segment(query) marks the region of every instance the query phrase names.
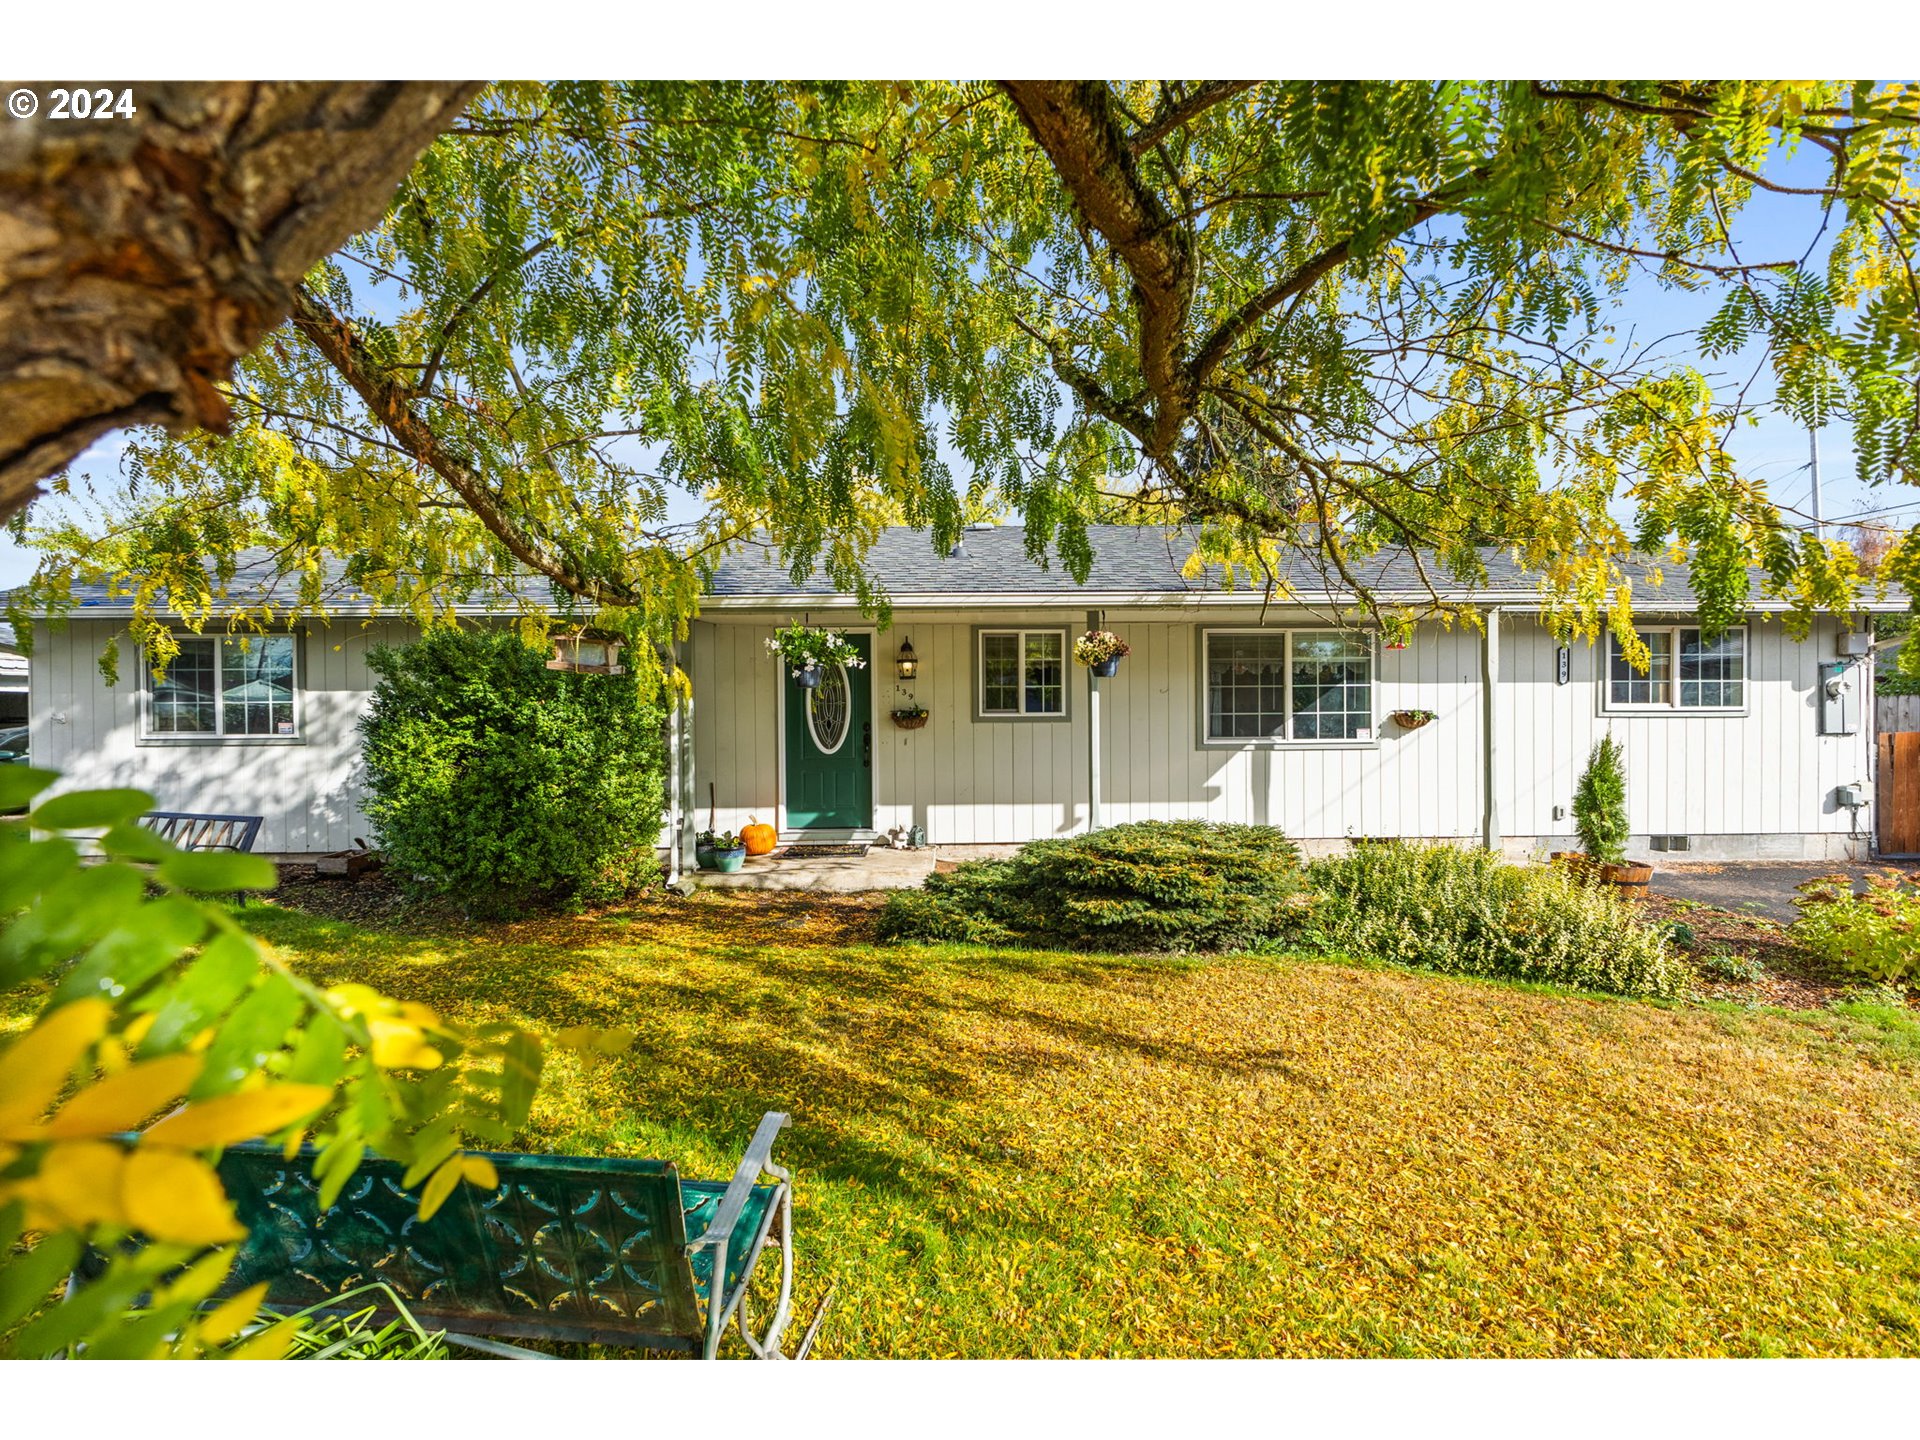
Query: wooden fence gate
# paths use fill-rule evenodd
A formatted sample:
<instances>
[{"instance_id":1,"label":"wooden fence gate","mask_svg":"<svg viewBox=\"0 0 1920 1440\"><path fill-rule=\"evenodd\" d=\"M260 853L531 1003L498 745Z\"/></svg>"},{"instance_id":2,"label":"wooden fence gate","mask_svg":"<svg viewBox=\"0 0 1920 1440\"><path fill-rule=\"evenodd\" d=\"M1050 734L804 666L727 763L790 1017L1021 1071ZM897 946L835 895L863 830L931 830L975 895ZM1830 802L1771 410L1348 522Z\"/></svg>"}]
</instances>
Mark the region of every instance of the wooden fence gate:
<instances>
[{"instance_id":1,"label":"wooden fence gate","mask_svg":"<svg viewBox=\"0 0 1920 1440\"><path fill-rule=\"evenodd\" d=\"M1878 795L1878 840L1880 853L1889 856L1920 856L1920 731L1880 732L1877 785Z\"/></svg>"}]
</instances>

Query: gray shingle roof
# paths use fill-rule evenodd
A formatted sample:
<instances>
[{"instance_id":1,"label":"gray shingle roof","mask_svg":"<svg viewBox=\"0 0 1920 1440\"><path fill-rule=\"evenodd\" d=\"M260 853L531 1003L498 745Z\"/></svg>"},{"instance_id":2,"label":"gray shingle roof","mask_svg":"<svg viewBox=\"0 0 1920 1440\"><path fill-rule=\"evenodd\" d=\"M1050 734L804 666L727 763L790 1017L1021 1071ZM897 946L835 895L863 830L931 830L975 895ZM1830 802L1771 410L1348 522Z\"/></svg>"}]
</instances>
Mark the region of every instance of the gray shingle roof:
<instances>
[{"instance_id":1,"label":"gray shingle roof","mask_svg":"<svg viewBox=\"0 0 1920 1440\"><path fill-rule=\"evenodd\" d=\"M1038 563L1027 556L1023 527L1008 525L968 528L954 554L937 554L928 531L897 527L883 531L868 556L868 569L897 603L925 596L991 595L1073 600L1098 595L1212 595L1224 590L1220 568L1192 578L1181 573L1194 545L1188 533L1161 527L1110 525L1089 527L1093 561L1085 585L1077 582L1055 556ZM819 570L795 585L769 545L751 544L724 559L713 581L712 594L729 599L818 600L835 595L836 589ZM1424 588L1409 552L1399 550L1354 567L1355 578L1373 589L1414 591ZM1535 586L1501 551L1484 551L1490 580L1473 593L1529 594ZM1327 596L1330 582L1305 557L1292 557L1284 577L1287 586L1302 595ZM1249 585L1243 577L1238 589L1245 594Z\"/></svg>"},{"instance_id":2,"label":"gray shingle roof","mask_svg":"<svg viewBox=\"0 0 1920 1440\"><path fill-rule=\"evenodd\" d=\"M1145 603L1150 599L1227 598L1218 569L1191 578L1181 573L1192 547L1187 533L1160 527L1096 526L1089 531L1094 560L1086 584L1078 584L1056 557L1037 563L1026 555L1024 529L1010 525L968 528L954 554L936 554L928 531L898 527L883 530L868 557L868 569L897 605L938 603L951 608L973 597L1053 603ZM797 585L766 543L749 543L723 559L711 580L711 603L725 607L850 601L817 570ZM299 577L278 575L271 551L243 551L227 594L232 608L266 605L289 611L299 603ZM1525 602L1537 596L1536 582L1501 549L1482 549L1487 581L1472 591L1433 576L1444 599ZM1399 548L1352 567L1358 580L1381 596L1425 597L1427 590L1410 552ZM1683 569L1667 563L1656 588L1647 577L1651 565L1628 565L1640 609L1687 610L1695 603ZM1306 601L1345 603L1345 587L1323 575L1309 559L1292 556L1282 579L1293 594ZM373 602L347 579L344 559L327 559L322 601L332 613L349 615L371 611ZM79 613L114 614L130 610L129 599L96 585L75 587ZM528 577L523 593L537 604L551 603L547 582ZM469 614L512 609L477 599L457 609ZM1876 611L1906 608L1904 596L1862 606ZM1261 586L1241 584L1233 598L1258 599Z\"/></svg>"},{"instance_id":3,"label":"gray shingle roof","mask_svg":"<svg viewBox=\"0 0 1920 1440\"><path fill-rule=\"evenodd\" d=\"M937 554L928 531L896 527L883 531L868 556L868 568L896 605L937 600L950 605L969 597L1030 598L1038 603L1142 601L1148 597L1208 598L1228 595L1218 568L1191 578L1182 573L1193 546L1189 533L1168 528L1112 525L1090 527L1093 564L1085 584L1079 585L1056 558L1040 564L1026 556L1024 529L1013 525L967 529L956 554ZM720 564L711 588L715 599L730 604L821 602L846 598L818 570L796 585L768 545L753 543L730 555ZM1443 599L1526 602L1538 597L1537 577L1519 567L1504 548L1482 547L1485 583L1469 588L1446 578L1429 562L1426 572ZM1429 588L1412 551L1399 547L1350 566L1355 579L1379 596L1427 597ZM1638 561L1622 567L1632 579L1639 608L1691 609L1696 601L1682 566ZM1304 601L1347 603L1349 588L1306 556L1290 556L1280 578L1285 588ZM1242 579L1234 598L1258 599L1263 587ZM1763 594L1759 572L1753 572L1753 595ZM1904 599L1865 608L1905 608Z\"/></svg>"},{"instance_id":4,"label":"gray shingle roof","mask_svg":"<svg viewBox=\"0 0 1920 1440\"><path fill-rule=\"evenodd\" d=\"M280 575L273 551L261 546L238 551L234 575L225 590L227 605L215 605L216 610L269 606L287 612L300 606L303 575ZM370 596L347 578L348 560L330 555L322 558L321 602L329 612L347 615L367 613L374 608ZM112 593L106 584L76 584L72 591L77 613L116 614L131 610L131 596ZM527 576L520 583L523 591L537 603L548 603L552 589L545 580ZM504 605L490 605L477 597L472 603L453 607L459 611L480 613L511 608Z\"/></svg>"}]
</instances>

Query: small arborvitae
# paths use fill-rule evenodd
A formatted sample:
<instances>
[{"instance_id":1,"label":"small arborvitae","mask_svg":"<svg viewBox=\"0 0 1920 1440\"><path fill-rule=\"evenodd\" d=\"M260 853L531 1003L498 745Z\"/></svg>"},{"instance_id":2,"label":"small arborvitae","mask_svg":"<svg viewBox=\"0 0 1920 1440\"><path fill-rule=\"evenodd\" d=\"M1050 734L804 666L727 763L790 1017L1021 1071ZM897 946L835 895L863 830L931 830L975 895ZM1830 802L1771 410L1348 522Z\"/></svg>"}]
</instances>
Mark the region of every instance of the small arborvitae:
<instances>
[{"instance_id":1,"label":"small arborvitae","mask_svg":"<svg viewBox=\"0 0 1920 1440\"><path fill-rule=\"evenodd\" d=\"M1629 831L1623 751L1609 732L1594 747L1575 794L1573 807L1577 833L1587 856L1594 862L1616 864L1624 862Z\"/></svg>"}]
</instances>

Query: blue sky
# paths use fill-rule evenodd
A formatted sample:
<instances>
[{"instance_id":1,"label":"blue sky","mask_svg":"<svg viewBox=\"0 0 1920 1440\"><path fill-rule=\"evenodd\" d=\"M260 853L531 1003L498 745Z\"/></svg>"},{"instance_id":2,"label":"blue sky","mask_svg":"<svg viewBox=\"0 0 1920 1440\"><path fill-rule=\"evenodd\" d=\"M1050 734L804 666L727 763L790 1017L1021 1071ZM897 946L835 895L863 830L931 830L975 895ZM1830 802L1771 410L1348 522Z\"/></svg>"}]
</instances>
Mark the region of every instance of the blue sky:
<instances>
[{"instance_id":1,"label":"blue sky","mask_svg":"<svg viewBox=\"0 0 1920 1440\"><path fill-rule=\"evenodd\" d=\"M1920 523L1920 487L1893 485L1867 487L1856 478L1850 432L1844 422L1825 426L1819 437L1825 515L1829 522L1843 522L1870 513L1895 526ZM1765 413L1753 427L1742 426L1730 446L1750 475L1766 483L1780 505L1792 512L1811 512L1808 432L1785 417ZM1805 199L1761 193L1740 218L1741 258L1750 261L1797 258L1813 246L1822 254L1820 214ZM1666 290L1649 281L1632 285L1613 315L1619 329L1646 338L1696 329L1719 303L1719 291L1688 293ZM1682 342L1665 347L1664 353L1707 370L1719 384L1736 389L1746 383L1761 359L1757 351L1706 361ZM0 589L23 582L33 570L34 555L0 532ZM110 484L116 472L120 441L112 435L93 446L73 469ZM1790 183L1805 183L1823 178L1817 152L1793 158L1777 173ZM672 492L672 519L685 521L698 518L699 502L679 491ZM1750 394L1761 402L1772 392L1764 371Z\"/></svg>"}]
</instances>

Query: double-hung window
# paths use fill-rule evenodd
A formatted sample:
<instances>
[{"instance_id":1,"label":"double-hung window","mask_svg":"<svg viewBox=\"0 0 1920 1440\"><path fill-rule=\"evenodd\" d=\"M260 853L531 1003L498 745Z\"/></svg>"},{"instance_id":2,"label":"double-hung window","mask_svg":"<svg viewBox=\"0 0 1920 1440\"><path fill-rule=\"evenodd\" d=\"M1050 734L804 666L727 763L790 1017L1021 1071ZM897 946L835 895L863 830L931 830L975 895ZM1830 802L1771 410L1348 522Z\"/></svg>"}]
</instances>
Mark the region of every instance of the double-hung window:
<instances>
[{"instance_id":1,"label":"double-hung window","mask_svg":"<svg viewBox=\"0 0 1920 1440\"><path fill-rule=\"evenodd\" d=\"M1062 629L983 629L977 632L977 716L982 719L1061 718L1066 715L1066 631Z\"/></svg>"},{"instance_id":2,"label":"double-hung window","mask_svg":"<svg viewBox=\"0 0 1920 1440\"><path fill-rule=\"evenodd\" d=\"M1203 632L1204 743L1370 741L1374 734L1371 644L1366 638L1338 631L1208 631Z\"/></svg>"},{"instance_id":3,"label":"double-hung window","mask_svg":"<svg viewBox=\"0 0 1920 1440\"><path fill-rule=\"evenodd\" d=\"M1607 709L1659 713L1678 711L1741 710L1746 704L1747 631L1742 627L1729 628L1710 641L1699 628L1674 626L1638 629L1637 633L1648 649L1650 660L1645 673L1633 666L1616 636L1608 636Z\"/></svg>"},{"instance_id":4,"label":"double-hung window","mask_svg":"<svg viewBox=\"0 0 1920 1440\"><path fill-rule=\"evenodd\" d=\"M188 637L181 640L179 652L166 667L163 679L150 679L143 735L155 740L210 739L299 738L295 672L295 643L292 635L253 635L228 637Z\"/></svg>"}]
</instances>

